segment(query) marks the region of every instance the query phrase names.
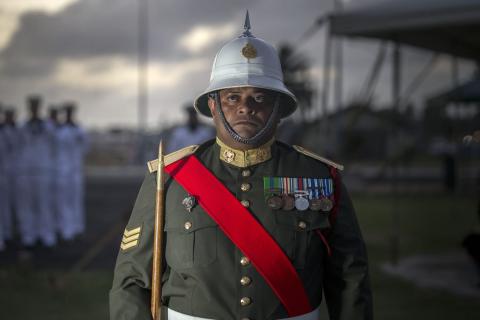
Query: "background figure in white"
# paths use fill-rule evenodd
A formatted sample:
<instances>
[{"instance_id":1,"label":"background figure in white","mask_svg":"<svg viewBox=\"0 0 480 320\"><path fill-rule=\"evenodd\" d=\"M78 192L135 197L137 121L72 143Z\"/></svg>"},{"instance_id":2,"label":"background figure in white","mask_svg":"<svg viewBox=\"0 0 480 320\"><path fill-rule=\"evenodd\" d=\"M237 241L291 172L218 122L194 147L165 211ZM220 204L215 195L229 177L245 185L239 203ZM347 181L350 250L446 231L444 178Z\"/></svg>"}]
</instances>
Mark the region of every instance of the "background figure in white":
<instances>
[{"instance_id":1,"label":"background figure in white","mask_svg":"<svg viewBox=\"0 0 480 320\"><path fill-rule=\"evenodd\" d=\"M15 196L17 192L18 157L18 156L22 143L20 139L20 131L15 122L15 112L13 108L6 108L4 112L4 120L0 135L0 138L2 146L2 151L0 151L0 156L3 168L0 178L5 184L5 192L0 191L0 198L4 208L3 215L0 219L4 240L11 240L14 234L13 225L14 211L16 211L15 204Z\"/></svg>"},{"instance_id":2,"label":"background figure in white","mask_svg":"<svg viewBox=\"0 0 480 320\"><path fill-rule=\"evenodd\" d=\"M3 138L4 119L4 115L3 110L0 105L0 251L4 251L5 247L4 222L4 218L7 214L8 210L7 197L7 192L6 169L6 154L7 156L6 143L4 136Z\"/></svg>"},{"instance_id":3,"label":"background figure in white","mask_svg":"<svg viewBox=\"0 0 480 320\"><path fill-rule=\"evenodd\" d=\"M60 199L61 190L60 185L61 178L60 177L60 168L61 166L59 162L60 134L61 125L59 119L58 110L55 106L50 106L48 118L47 125L51 134L51 142L50 146L51 158L51 168L50 189L51 195L50 199L51 203L51 209L53 213L55 221L55 226L56 230L61 230L60 224L59 220L61 216L60 210L62 209L62 199Z\"/></svg>"},{"instance_id":4,"label":"background figure in white","mask_svg":"<svg viewBox=\"0 0 480 320\"><path fill-rule=\"evenodd\" d=\"M88 148L88 140L85 131L76 124L73 119L73 115L75 111L75 104L69 103L64 107L65 117L65 121L59 128L57 137L58 145L58 158L57 162L58 186L59 191L58 196L59 209L58 214L58 229L62 238L66 240L72 240L76 236L82 234L85 230L84 193L84 177L83 162L85 154Z\"/></svg>"},{"instance_id":5,"label":"background figure in white","mask_svg":"<svg viewBox=\"0 0 480 320\"><path fill-rule=\"evenodd\" d=\"M52 166L51 155L51 141L52 137L50 129L46 122L40 118L41 98L38 96L31 96L28 100L30 114L30 118L21 129L21 134L23 141L23 146L20 152L19 160L18 181L18 186L16 194L16 202L18 223L22 244L28 247L35 245L36 241L40 240L46 247L53 247L56 243L55 223L53 211L51 207L51 192L50 187Z\"/></svg>"},{"instance_id":6,"label":"background figure in white","mask_svg":"<svg viewBox=\"0 0 480 320\"><path fill-rule=\"evenodd\" d=\"M168 138L167 143L167 153L172 152L187 146L195 144L199 144L214 137L215 136L215 132L214 128L203 124L199 122L197 114L193 106L189 105L184 108L184 110L187 116L187 122L183 125L176 127L172 132Z\"/></svg>"}]
</instances>

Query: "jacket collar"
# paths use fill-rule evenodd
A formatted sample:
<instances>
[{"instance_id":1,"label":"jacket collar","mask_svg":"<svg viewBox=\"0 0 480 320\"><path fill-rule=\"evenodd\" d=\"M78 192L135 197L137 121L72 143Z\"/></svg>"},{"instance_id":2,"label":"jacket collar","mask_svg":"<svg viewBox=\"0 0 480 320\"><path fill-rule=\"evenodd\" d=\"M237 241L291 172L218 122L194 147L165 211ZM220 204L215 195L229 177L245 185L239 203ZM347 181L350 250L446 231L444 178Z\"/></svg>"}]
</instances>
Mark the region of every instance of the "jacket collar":
<instances>
[{"instance_id":1,"label":"jacket collar","mask_svg":"<svg viewBox=\"0 0 480 320\"><path fill-rule=\"evenodd\" d=\"M267 161L272 157L271 152L271 147L274 141L274 137L269 141L263 145L257 148L245 150L239 150L232 148L223 143L217 136L216 141L220 148L220 154L219 156L221 160L231 165L238 167L243 168Z\"/></svg>"}]
</instances>

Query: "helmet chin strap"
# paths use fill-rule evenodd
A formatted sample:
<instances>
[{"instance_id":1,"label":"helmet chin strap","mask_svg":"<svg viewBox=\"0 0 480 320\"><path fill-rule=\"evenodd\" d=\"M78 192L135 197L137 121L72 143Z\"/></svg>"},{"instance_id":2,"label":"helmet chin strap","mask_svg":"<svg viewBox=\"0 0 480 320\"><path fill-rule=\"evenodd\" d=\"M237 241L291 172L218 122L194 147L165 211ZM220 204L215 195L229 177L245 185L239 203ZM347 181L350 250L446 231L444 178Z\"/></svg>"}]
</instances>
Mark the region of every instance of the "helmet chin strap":
<instances>
[{"instance_id":1,"label":"helmet chin strap","mask_svg":"<svg viewBox=\"0 0 480 320\"><path fill-rule=\"evenodd\" d=\"M220 96L218 92L214 92L210 94L214 99L217 106L217 112L225 128L231 137L236 141L243 144L252 145L257 145L261 142L265 141L266 136L274 126L276 121L279 107L279 95L276 95L273 109L265 126L257 133L253 137L249 138L245 138L239 135L231 126L226 119L223 111L221 105Z\"/></svg>"}]
</instances>

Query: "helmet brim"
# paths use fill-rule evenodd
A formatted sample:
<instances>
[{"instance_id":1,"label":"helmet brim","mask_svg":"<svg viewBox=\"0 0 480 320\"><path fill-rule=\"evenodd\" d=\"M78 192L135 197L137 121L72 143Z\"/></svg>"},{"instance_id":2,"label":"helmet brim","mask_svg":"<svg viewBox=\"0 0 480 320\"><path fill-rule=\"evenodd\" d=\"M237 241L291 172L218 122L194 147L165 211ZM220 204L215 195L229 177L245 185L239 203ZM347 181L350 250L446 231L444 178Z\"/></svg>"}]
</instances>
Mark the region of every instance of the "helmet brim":
<instances>
[{"instance_id":1,"label":"helmet brim","mask_svg":"<svg viewBox=\"0 0 480 320\"><path fill-rule=\"evenodd\" d=\"M234 79L226 79L223 81L218 81L210 85L205 92L200 95L195 99L194 104L195 109L201 114L207 117L213 117L208 106L208 102L209 94L216 91L231 88L248 87L252 87L270 90L281 93L280 100L281 98L279 112L280 118L285 118L291 115L297 109L297 102L295 96L280 82L270 78L270 81L278 82L271 86L265 86L265 79L257 79L255 82L255 77L250 77L248 83L240 84ZM256 78L262 78L261 76Z\"/></svg>"}]
</instances>

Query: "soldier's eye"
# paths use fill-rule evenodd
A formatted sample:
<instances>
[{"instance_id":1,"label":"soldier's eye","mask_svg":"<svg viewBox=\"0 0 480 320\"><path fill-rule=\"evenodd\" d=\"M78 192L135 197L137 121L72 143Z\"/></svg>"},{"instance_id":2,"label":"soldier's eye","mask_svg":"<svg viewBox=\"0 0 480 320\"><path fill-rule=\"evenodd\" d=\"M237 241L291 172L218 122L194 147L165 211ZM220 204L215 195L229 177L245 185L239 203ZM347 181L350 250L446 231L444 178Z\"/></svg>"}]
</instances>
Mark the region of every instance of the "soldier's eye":
<instances>
[{"instance_id":1,"label":"soldier's eye","mask_svg":"<svg viewBox=\"0 0 480 320\"><path fill-rule=\"evenodd\" d=\"M263 95L258 95L254 96L254 98L255 102L259 103L263 103L265 100L265 96Z\"/></svg>"},{"instance_id":2,"label":"soldier's eye","mask_svg":"<svg viewBox=\"0 0 480 320\"><path fill-rule=\"evenodd\" d=\"M228 95L227 97L227 101L231 103L237 102L239 101L239 97L238 95L232 94L233 95Z\"/></svg>"}]
</instances>

